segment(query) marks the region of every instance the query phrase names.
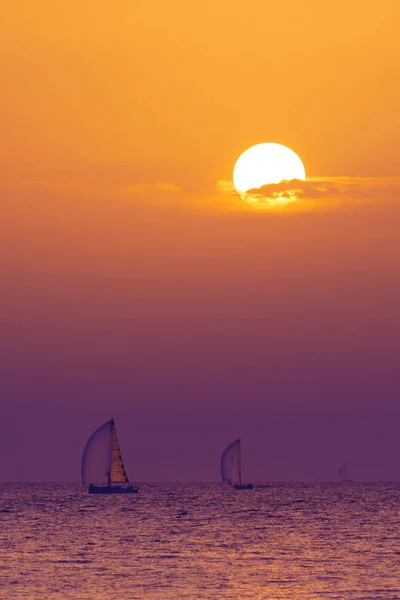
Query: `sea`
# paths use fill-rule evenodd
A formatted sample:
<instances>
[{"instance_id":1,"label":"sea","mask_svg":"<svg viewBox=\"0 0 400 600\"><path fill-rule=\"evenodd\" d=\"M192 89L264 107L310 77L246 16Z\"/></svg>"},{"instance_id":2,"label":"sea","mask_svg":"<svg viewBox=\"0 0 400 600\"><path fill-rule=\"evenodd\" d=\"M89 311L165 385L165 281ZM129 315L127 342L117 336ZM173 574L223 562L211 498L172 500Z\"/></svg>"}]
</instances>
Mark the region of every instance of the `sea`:
<instances>
[{"instance_id":1,"label":"sea","mask_svg":"<svg viewBox=\"0 0 400 600\"><path fill-rule=\"evenodd\" d=\"M177 599L394 600L400 599L400 483L347 483L276 483L257 486L252 490L236 490L217 483L203 484L142 484L138 495L89 495L86 489L77 484L0 483L0 599L92 600Z\"/></svg>"}]
</instances>

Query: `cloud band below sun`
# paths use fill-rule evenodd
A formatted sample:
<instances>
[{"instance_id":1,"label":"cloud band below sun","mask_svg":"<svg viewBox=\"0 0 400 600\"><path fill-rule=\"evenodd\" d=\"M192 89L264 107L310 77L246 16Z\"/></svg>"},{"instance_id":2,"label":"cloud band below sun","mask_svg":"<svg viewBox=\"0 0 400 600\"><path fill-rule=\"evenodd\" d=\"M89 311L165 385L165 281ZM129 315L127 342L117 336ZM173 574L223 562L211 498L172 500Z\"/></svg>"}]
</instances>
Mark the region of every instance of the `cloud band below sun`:
<instances>
[{"instance_id":1,"label":"cloud band below sun","mask_svg":"<svg viewBox=\"0 0 400 600\"><path fill-rule=\"evenodd\" d=\"M306 198L311 199L333 198L345 193L358 194L360 187L359 183L347 181L338 181L325 179L315 180L300 180L295 179L288 181L285 180L276 184L268 184L261 187L248 190L243 196L248 202L276 204L286 204Z\"/></svg>"},{"instance_id":2,"label":"cloud band below sun","mask_svg":"<svg viewBox=\"0 0 400 600\"><path fill-rule=\"evenodd\" d=\"M400 190L400 178L371 178L349 177L323 177L321 178L309 178L305 180L299 180L295 179L278 183L267 184L259 188L250 189L245 193L240 193L235 190L231 181L218 181L217 188L223 194L236 195L250 204L258 208L272 208L287 207L305 209L334 207L339 203L352 203L393 197L393 190Z\"/></svg>"}]
</instances>

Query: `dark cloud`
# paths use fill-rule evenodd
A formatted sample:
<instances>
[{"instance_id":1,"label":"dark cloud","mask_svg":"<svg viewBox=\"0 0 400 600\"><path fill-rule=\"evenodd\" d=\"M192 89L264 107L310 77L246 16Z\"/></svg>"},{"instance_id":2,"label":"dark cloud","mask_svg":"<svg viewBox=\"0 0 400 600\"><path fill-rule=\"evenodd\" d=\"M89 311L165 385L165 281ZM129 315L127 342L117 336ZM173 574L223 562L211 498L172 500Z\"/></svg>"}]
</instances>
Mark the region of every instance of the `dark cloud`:
<instances>
[{"instance_id":1,"label":"dark cloud","mask_svg":"<svg viewBox=\"0 0 400 600\"><path fill-rule=\"evenodd\" d=\"M251 189L244 193L237 194L229 182L219 181L217 185L220 192L234 194L254 206L267 208L272 207L289 207L293 209L310 210L321 208L337 207L335 206L375 201L394 200L399 197L400 187L400 178L380 178L340 177L324 177L322 178L310 178L304 181L295 179L278 183L268 184L258 188Z\"/></svg>"},{"instance_id":2,"label":"dark cloud","mask_svg":"<svg viewBox=\"0 0 400 600\"><path fill-rule=\"evenodd\" d=\"M259 188L255 188L248 191L247 195L262 202L265 201L279 199L286 199L290 200L306 198L308 199L327 198L332 198L346 194L351 193L352 196L359 194L361 189L360 183L335 181L326 179L316 180L300 180L294 179L289 181L285 180L277 184L271 184L265 185Z\"/></svg>"}]
</instances>

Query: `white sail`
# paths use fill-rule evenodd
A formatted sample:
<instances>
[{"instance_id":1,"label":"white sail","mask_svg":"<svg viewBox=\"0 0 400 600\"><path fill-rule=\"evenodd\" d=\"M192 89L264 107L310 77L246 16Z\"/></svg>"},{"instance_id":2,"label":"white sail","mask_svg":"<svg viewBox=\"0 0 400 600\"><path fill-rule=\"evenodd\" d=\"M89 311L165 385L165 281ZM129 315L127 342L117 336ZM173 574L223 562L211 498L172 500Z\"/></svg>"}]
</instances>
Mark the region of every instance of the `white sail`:
<instances>
[{"instance_id":1,"label":"white sail","mask_svg":"<svg viewBox=\"0 0 400 600\"><path fill-rule=\"evenodd\" d=\"M222 481L231 485L242 485L241 476L241 444L240 439L237 439L228 446L221 455L221 473Z\"/></svg>"},{"instance_id":2,"label":"white sail","mask_svg":"<svg viewBox=\"0 0 400 600\"><path fill-rule=\"evenodd\" d=\"M98 428L90 437L84 449L81 466L81 475L83 484L106 484L128 482L128 478L126 474L122 459L113 418Z\"/></svg>"}]
</instances>

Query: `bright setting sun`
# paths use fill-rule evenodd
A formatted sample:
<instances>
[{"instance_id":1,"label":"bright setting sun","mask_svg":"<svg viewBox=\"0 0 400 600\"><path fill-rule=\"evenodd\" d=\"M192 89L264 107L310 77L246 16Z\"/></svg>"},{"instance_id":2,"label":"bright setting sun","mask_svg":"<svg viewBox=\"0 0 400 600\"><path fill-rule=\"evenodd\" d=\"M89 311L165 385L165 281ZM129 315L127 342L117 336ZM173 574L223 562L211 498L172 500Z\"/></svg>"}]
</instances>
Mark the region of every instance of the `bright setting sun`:
<instances>
[{"instance_id":1,"label":"bright setting sun","mask_svg":"<svg viewBox=\"0 0 400 600\"><path fill-rule=\"evenodd\" d=\"M246 200L252 200L251 195L247 194L249 190L256 189L269 184L276 184L286 180L304 180L306 176L304 166L298 155L291 149L283 145L275 143L261 143L247 149L239 158L234 166L233 177L233 184L238 193Z\"/></svg>"}]
</instances>

